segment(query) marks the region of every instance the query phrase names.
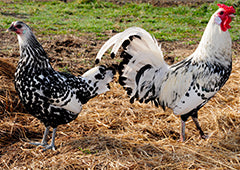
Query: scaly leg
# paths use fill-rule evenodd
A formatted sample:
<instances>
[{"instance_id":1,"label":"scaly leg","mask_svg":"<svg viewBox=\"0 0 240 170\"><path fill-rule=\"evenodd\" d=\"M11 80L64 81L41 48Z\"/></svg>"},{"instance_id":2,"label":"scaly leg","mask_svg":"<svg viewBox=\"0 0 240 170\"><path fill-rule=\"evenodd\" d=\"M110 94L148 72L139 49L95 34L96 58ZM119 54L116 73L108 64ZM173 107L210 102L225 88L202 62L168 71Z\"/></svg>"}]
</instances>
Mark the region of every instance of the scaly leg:
<instances>
[{"instance_id":1,"label":"scaly leg","mask_svg":"<svg viewBox=\"0 0 240 170\"><path fill-rule=\"evenodd\" d=\"M180 141L183 142L185 141L185 123L190 115L191 114L184 114L186 115L181 115L181 128Z\"/></svg>"},{"instance_id":2,"label":"scaly leg","mask_svg":"<svg viewBox=\"0 0 240 170\"><path fill-rule=\"evenodd\" d=\"M50 126L49 126L45 128L45 130L41 144L40 142L31 142L29 143L37 146L41 145L39 146L46 146L47 144L47 143L46 139L49 132L49 130Z\"/></svg>"},{"instance_id":3,"label":"scaly leg","mask_svg":"<svg viewBox=\"0 0 240 170\"><path fill-rule=\"evenodd\" d=\"M185 140L185 122L181 117L181 129L180 138L180 142L184 142Z\"/></svg>"},{"instance_id":4,"label":"scaly leg","mask_svg":"<svg viewBox=\"0 0 240 170\"><path fill-rule=\"evenodd\" d=\"M53 131L52 136L52 140L50 145L45 146L45 149L42 150L45 151L49 149L51 149L55 151L56 150L55 147L55 137L57 128L54 128Z\"/></svg>"},{"instance_id":5,"label":"scaly leg","mask_svg":"<svg viewBox=\"0 0 240 170\"><path fill-rule=\"evenodd\" d=\"M191 116L196 126L199 131L200 135L202 139L207 139L208 137L209 136L205 135L201 128L199 123L198 118L197 112L196 112Z\"/></svg>"}]
</instances>

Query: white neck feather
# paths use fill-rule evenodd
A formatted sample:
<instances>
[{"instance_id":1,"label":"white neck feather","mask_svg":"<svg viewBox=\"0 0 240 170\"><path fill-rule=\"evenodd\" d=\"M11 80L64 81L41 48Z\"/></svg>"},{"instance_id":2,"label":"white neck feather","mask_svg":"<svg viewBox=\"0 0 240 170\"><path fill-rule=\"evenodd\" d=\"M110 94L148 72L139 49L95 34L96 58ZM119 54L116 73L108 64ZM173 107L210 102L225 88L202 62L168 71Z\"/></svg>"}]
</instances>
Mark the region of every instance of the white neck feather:
<instances>
[{"instance_id":1,"label":"white neck feather","mask_svg":"<svg viewBox=\"0 0 240 170\"><path fill-rule=\"evenodd\" d=\"M29 32L31 31L27 31L23 34L17 34L17 36L20 48L22 46L23 47L27 45L28 43L28 39L30 39L33 35L34 37L33 33Z\"/></svg>"},{"instance_id":2,"label":"white neck feather","mask_svg":"<svg viewBox=\"0 0 240 170\"><path fill-rule=\"evenodd\" d=\"M211 18L205 30L199 45L198 47L191 57L194 57L195 60L206 60L207 57L209 61L214 61L218 60L223 61L230 61L232 56L231 52L231 48L232 44L230 35L228 31L222 31L220 25L215 22L215 18L218 11L217 11Z\"/></svg>"}]
</instances>

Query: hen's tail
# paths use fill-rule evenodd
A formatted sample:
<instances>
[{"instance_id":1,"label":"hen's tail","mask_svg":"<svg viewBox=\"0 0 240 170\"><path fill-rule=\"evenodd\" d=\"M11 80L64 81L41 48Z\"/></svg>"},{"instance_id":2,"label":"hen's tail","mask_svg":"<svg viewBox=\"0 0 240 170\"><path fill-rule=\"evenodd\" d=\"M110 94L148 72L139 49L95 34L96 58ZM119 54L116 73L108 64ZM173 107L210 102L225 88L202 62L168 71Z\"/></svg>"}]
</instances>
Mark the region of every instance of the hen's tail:
<instances>
[{"instance_id":1,"label":"hen's tail","mask_svg":"<svg viewBox=\"0 0 240 170\"><path fill-rule=\"evenodd\" d=\"M120 84L127 90L127 92L131 97L131 102L133 102L135 98L140 100L140 102L144 101L147 102L151 100L154 100L157 96L158 89L155 88L156 84L160 83L163 77L168 69L168 65L165 63L161 49L157 42L155 38L151 36L148 32L141 28L136 27L132 27L127 29L123 32L117 34L111 38L103 45L98 54L96 58L96 62L100 62L102 56L112 45L111 57L113 58L116 54L120 47L122 46L124 50L121 55L123 59L119 66L119 71L120 75L119 80Z\"/></svg>"},{"instance_id":2,"label":"hen's tail","mask_svg":"<svg viewBox=\"0 0 240 170\"><path fill-rule=\"evenodd\" d=\"M116 73L114 68L110 67L108 68L102 65L93 68L84 73L82 76L83 77L86 79L87 79L88 83L92 85L95 89L93 89L95 95L101 94L110 90L110 88L109 83L113 80L115 73Z\"/></svg>"}]
</instances>

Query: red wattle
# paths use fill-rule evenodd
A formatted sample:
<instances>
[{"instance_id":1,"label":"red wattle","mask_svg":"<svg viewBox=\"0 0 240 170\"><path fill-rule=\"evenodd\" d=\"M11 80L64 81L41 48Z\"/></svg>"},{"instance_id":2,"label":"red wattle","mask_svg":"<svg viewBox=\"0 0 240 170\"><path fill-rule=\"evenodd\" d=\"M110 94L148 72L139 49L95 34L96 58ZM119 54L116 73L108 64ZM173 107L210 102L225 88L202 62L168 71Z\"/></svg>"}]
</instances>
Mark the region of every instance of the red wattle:
<instances>
[{"instance_id":1,"label":"red wattle","mask_svg":"<svg viewBox=\"0 0 240 170\"><path fill-rule=\"evenodd\" d=\"M227 31L227 29L223 21L221 24L221 29L223 32Z\"/></svg>"},{"instance_id":2,"label":"red wattle","mask_svg":"<svg viewBox=\"0 0 240 170\"><path fill-rule=\"evenodd\" d=\"M225 21L221 23L221 27L222 31L225 31L223 32L228 31L226 30L231 28L231 26L229 24L231 23L232 19L231 17L227 16L225 20L223 20Z\"/></svg>"},{"instance_id":3,"label":"red wattle","mask_svg":"<svg viewBox=\"0 0 240 170\"><path fill-rule=\"evenodd\" d=\"M227 29L231 28L232 27L228 24L230 24L232 20L232 18L228 16L226 20L226 25Z\"/></svg>"}]
</instances>

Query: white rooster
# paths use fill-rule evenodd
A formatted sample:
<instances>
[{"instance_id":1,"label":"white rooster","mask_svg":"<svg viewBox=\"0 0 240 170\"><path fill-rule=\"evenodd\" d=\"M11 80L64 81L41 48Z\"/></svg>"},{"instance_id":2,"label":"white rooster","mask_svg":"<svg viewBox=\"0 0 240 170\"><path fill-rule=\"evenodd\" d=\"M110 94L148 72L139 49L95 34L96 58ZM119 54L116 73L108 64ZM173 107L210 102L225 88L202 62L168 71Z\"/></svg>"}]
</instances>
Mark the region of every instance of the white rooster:
<instances>
[{"instance_id":1,"label":"white rooster","mask_svg":"<svg viewBox=\"0 0 240 170\"><path fill-rule=\"evenodd\" d=\"M113 45L111 55L112 59L122 45L124 50L121 55L123 59L119 66L119 82L124 87L131 98L130 100L131 104L135 99L146 103L150 101L154 102L156 106L168 107L172 109L175 115L181 115L181 133L180 140L185 141L185 123L189 116L191 116L202 138L207 138L199 125L197 113L200 108L210 100L225 83L230 76L232 65L231 37L228 31L235 10L231 5L230 7L223 4L218 4L219 8L212 16L205 30L199 45L193 54L182 61L170 66L165 63L161 48L158 44L155 38L151 36L148 32L141 28L135 27L128 28L123 32L117 34L108 40L101 48L96 58L96 63L99 63L103 54Z\"/></svg>"}]
</instances>

